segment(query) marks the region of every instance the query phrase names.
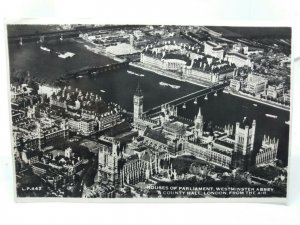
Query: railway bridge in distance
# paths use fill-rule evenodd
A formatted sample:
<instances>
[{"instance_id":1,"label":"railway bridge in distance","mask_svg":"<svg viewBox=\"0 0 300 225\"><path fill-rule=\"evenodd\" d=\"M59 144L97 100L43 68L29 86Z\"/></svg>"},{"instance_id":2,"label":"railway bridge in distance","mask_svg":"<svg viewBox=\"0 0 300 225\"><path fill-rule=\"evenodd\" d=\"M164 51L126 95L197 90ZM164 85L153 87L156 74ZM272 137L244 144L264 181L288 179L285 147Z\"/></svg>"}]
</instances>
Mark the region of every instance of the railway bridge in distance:
<instances>
[{"instance_id":1,"label":"railway bridge in distance","mask_svg":"<svg viewBox=\"0 0 300 225\"><path fill-rule=\"evenodd\" d=\"M89 66L83 67L79 69L70 71L62 75L61 78L64 79L80 78L86 76L92 76L96 77L96 76L106 72L117 70L125 68L128 68L129 62L127 61L123 61L125 62L120 62L108 64L107 65L95 66Z\"/></svg>"}]
</instances>

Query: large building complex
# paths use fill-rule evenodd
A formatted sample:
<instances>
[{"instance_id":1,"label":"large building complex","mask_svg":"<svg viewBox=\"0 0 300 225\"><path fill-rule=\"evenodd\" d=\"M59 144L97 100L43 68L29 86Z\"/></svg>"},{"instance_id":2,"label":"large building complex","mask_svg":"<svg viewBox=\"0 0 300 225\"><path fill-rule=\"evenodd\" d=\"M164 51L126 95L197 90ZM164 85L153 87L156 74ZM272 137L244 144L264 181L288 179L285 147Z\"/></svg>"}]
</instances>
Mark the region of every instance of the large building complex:
<instances>
[{"instance_id":1,"label":"large building complex","mask_svg":"<svg viewBox=\"0 0 300 225\"><path fill-rule=\"evenodd\" d=\"M246 46L239 44L234 44L232 48L229 52L227 52L225 56L225 60L236 65L238 67L249 67L251 68L253 63L252 63L250 58L249 55L251 53L248 46ZM252 54L254 53L253 51Z\"/></svg>"},{"instance_id":2,"label":"large building complex","mask_svg":"<svg viewBox=\"0 0 300 225\"><path fill-rule=\"evenodd\" d=\"M253 94L257 94L263 92L267 91L266 90L267 85L268 81L267 79L257 75L251 74L249 74L247 79L246 81L247 87L246 85L246 90Z\"/></svg>"},{"instance_id":3,"label":"large building complex","mask_svg":"<svg viewBox=\"0 0 300 225\"><path fill-rule=\"evenodd\" d=\"M49 85L41 85L43 84L39 85L39 87L38 94L42 95L46 95L48 99L51 95L56 94L60 91L60 88Z\"/></svg>"},{"instance_id":4,"label":"large building complex","mask_svg":"<svg viewBox=\"0 0 300 225\"><path fill-rule=\"evenodd\" d=\"M200 50L193 47L189 47L182 45L166 45L162 47L150 47L145 49L141 54L141 62L146 66L156 69L164 71L169 71L174 72L172 76L176 79L179 79L199 84L209 84L219 82L232 77L234 73L236 67L235 65L223 60L223 57L219 57L219 55L213 54L207 54L200 52Z\"/></svg>"},{"instance_id":5,"label":"large building complex","mask_svg":"<svg viewBox=\"0 0 300 225\"><path fill-rule=\"evenodd\" d=\"M177 108L169 105L162 105L160 114L148 117L143 111L143 95L140 85L134 95L134 119L133 124L139 135L124 147L120 147L120 143L112 139L106 138L101 139L102 146L99 152L98 181L102 183L123 187L125 185L134 185L140 182L150 181L162 173L167 173L169 177L178 178L176 171L172 169L172 165L166 169L161 163L171 157L177 157L181 155L192 155L204 161L209 164L228 170L234 170L238 168L244 171L249 170L252 166L275 161L277 156L278 141L272 140L268 138L264 138L261 148L257 154L254 150L254 144L256 133L256 120L251 121L245 117L242 122L237 122L235 127L228 125L223 128L219 128L214 130L208 130L204 129L204 119L200 108L193 121L191 121L177 116Z\"/></svg>"},{"instance_id":6,"label":"large building complex","mask_svg":"<svg viewBox=\"0 0 300 225\"><path fill-rule=\"evenodd\" d=\"M145 126L137 125L136 129L142 130L141 135L141 143L155 148L159 151L160 150L168 151L172 155L179 155L184 153L188 153L225 168L231 169L236 168L240 168L245 170L250 167L253 163L254 156L253 149L255 137L256 121L250 122L246 117L241 123L237 122L234 130L232 127L227 127L222 130L210 131L204 131L203 126L203 117L200 109L192 124L190 121L177 117L177 111L176 107L162 105L162 107L160 116L149 118L145 115L139 116L142 108L140 102L134 102L134 114L138 118L133 123L138 124L145 123ZM150 120L154 122L152 128L146 125ZM139 92L139 97L142 97L140 90Z\"/></svg>"},{"instance_id":7,"label":"large building complex","mask_svg":"<svg viewBox=\"0 0 300 225\"><path fill-rule=\"evenodd\" d=\"M204 43L204 54L216 57L216 58L223 59L224 57L224 48L220 45L211 41L208 41Z\"/></svg>"},{"instance_id":8,"label":"large building complex","mask_svg":"<svg viewBox=\"0 0 300 225\"><path fill-rule=\"evenodd\" d=\"M98 131L104 130L112 127L117 124L120 120L120 107L113 103L106 105L100 96L88 92L84 95L79 89L74 90L66 87L61 90L55 94L55 93L50 96L50 106L55 106L59 108L63 108L65 112L69 115L68 122L71 131L77 132L82 134L86 136Z\"/></svg>"},{"instance_id":9,"label":"large building complex","mask_svg":"<svg viewBox=\"0 0 300 225\"><path fill-rule=\"evenodd\" d=\"M225 61L226 60L229 62L234 64L238 67L242 67L246 66L251 67L252 64L251 63L250 58L246 55L242 54L238 52L234 52L235 51L231 52L228 52L225 57Z\"/></svg>"}]
</instances>

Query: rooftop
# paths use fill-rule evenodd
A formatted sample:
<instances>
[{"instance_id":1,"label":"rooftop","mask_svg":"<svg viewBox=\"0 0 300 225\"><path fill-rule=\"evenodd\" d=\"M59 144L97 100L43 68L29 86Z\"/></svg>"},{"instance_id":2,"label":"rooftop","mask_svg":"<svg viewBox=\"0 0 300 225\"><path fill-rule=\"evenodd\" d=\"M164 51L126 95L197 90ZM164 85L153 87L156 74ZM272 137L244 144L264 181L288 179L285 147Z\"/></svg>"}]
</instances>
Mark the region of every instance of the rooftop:
<instances>
[{"instance_id":1,"label":"rooftop","mask_svg":"<svg viewBox=\"0 0 300 225\"><path fill-rule=\"evenodd\" d=\"M164 144L167 144L167 140L164 135L163 135L161 131L151 130L153 129L147 128L146 129L144 133L144 136L154 140L160 142Z\"/></svg>"},{"instance_id":2,"label":"rooftop","mask_svg":"<svg viewBox=\"0 0 300 225\"><path fill-rule=\"evenodd\" d=\"M108 140L100 139L98 139L97 142L108 147L112 147L112 142Z\"/></svg>"},{"instance_id":3,"label":"rooftop","mask_svg":"<svg viewBox=\"0 0 300 225\"><path fill-rule=\"evenodd\" d=\"M185 61L186 63L190 65L191 63L191 61L189 57L185 55L172 53L167 53L161 58L166 59L175 59Z\"/></svg>"},{"instance_id":4,"label":"rooftop","mask_svg":"<svg viewBox=\"0 0 300 225\"><path fill-rule=\"evenodd\" d=\"M218 47L218 44L210 41L207 41L206 44L212 47Z\"/></svg>"},{"instance_id":5,"label":"rooftop","mask_svg":"<svg viewBox=\"0 0 300 225\"><path fill-rule=\"evenodd\" d=\"M246 55L236 52L228 52L227 55L233 55L245 60L249 59L248 58Z\"/></svg>"},{"instance_id":6,"label":"rooftop","mask_svg":"<svg viewBox=\"0 0 300 225\"><path fill-rule=\"evenodd\" d=\"M234 148L234 144L233 143L225 142L227 141L217 140L219 139L215 140L215 143L221 145L225 146L225 147L233 149Z\"/></svg>"},{"instance_id":7,"label":"rooftop","mask_svg":"<svg viewBox=\"0 0 300 225\"><path fill-rule=\"evenodd\" d=\"M40 168L45 170L49 170L51 167L48 165L38 162L33 164L32 165L32 166Z\"/></svg>"},{"instance_id":8,"label":"rooftop","mask_svg":"<svg viewBox=\"0 0 300 225\"><path fill-rule=\"evenodd\" d=\"M224 151L220 149L216 148L212 148L213 151L227 156L231 156L232 154L230 152Z\"/></svg>"},{"instance_id":9,"label":"rooftop","mask_svg":"<svg viewBox=\"0 0 300 225\"><path fill-rule=\"evenodd\" d=\"M42 153L37 150L29 150L25 152L27 158L32 158L40 155Z\"/></svg>"}]
</instances>

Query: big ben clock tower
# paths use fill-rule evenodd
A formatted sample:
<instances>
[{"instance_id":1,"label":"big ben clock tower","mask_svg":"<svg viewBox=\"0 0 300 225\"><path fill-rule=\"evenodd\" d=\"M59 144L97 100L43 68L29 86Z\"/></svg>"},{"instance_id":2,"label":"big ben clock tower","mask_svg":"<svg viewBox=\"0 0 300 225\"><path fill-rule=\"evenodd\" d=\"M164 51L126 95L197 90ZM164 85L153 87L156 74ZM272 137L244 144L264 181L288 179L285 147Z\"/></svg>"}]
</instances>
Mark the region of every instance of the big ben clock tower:
<instances>
[{"instance_id":1,"label":"big ben clock tower","mask_svg":"<svg viewBox=\"0 0 300 225\"><path fill-rule=\"evenodd\" d=\"M134 108L134 113L133 117L134 123L139 119L141 118L143 111L143 94L139 84L139 82L135 93L133 98Z\"/></svg>"}]
</instances>

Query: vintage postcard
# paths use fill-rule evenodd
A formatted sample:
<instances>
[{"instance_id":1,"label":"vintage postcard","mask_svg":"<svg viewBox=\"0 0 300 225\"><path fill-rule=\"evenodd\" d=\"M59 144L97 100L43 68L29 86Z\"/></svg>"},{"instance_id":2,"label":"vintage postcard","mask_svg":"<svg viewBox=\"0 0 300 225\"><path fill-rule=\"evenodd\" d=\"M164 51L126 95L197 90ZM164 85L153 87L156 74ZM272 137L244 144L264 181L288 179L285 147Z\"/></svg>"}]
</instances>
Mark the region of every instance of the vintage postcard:
<instances>
[{"instance_id":1,"label":"vintage postcard","mask_svg":"<svg viewBox=\"0 0 300 225\"><path fill-rule=\"evenodd\" d=\"M65 24L64 24L7 24L10 86L11 120L16 186L16 197L18 201L49 199L101 201L114 200L151 201L155 199L162 201L215 201L222 200L239 201L285 201L287 196L291 87L291 27L250 27L214 26Z\"/></svg>"}]
</instances>

